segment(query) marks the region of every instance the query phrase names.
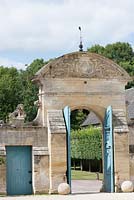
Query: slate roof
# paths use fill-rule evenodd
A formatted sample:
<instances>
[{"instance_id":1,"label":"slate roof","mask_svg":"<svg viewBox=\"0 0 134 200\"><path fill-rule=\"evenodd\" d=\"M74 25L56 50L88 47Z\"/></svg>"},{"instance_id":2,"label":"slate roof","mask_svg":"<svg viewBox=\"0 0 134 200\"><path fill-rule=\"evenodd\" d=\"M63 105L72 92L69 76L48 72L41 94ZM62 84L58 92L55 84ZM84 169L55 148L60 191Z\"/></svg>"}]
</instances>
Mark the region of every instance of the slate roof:
<instances>
[{"instance_id":1,"label":"slate roof","mask_svg":"<svg viewBox=\"0 0 134 200\"><path fill-rule=\"evenodd\" d=\"M129 120L134 119L134 87L129 89L128 89L125 91L126 95L126 101L128 116L128 121L131 121ZM97 117L95 113L91 112L90 112L87 117L85 121L81 124L82 127L90 125L97 125L101 123L101 122L98 117Z\"/></svg>"},{"instance_id":2,"label":"slate roof","mask_svg":"<svg viewBox=\"0 0 134 200\"><path fill-rule=\"evenodd\" d=\"M101 123L101 122L98 117L97 117L95 113L91 112L90 112L87 117L85 121L81 124L82 127L90 125L97 125Z\"/></svg>"}]
</instances>

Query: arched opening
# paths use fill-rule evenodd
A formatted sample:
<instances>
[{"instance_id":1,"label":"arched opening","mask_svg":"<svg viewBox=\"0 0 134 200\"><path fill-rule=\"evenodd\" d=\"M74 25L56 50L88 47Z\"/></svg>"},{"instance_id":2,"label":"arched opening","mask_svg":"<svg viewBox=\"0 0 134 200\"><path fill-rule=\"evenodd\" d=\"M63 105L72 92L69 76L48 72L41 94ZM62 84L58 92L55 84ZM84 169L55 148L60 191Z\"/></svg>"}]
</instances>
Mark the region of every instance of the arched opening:
<instances>
[{"instance_id":1,"label":"arched opening","mask_svg":"<svg viewBox=\"0 0 134 200\"><path fill-rule=\"evenodd\" d=\"M98 116L92 111L91 110L84 107L85 108L76 108L71 111L71 115L70 119L71 123L71 177L72 193L85 193L100 192L100 191L102 187L103 173L102 160L103 155L102 154L103 132L102 123Z\"/></svg>"}]
</instances>

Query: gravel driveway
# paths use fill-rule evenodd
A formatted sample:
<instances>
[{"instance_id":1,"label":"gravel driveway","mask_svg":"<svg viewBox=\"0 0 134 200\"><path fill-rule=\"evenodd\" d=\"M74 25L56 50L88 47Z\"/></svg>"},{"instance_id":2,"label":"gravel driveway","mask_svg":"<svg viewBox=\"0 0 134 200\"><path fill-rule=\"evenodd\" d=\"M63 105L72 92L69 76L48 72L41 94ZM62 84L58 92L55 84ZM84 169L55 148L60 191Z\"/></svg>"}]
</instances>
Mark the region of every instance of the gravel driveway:
<instances>
[{"instance_id":1,"label":"gravel driveway","mask_svg":"<svg viewBox=\"0 0 134 200\"><path fill-rule=\"evenodd\" d=\"M0 196L0 200L134 200L134 193L99 193L99 191L101 187L101 181L85 181L79 180L81 181L72 181L72 194L70 195L39 195L21 196L15 196L9 197L11 196L5 197Z\"/></svg>"},{"instance_id":2,"label":"gravel driveway","mask_svg":"<svg viewBox=\"0 0 134 200\"><path fill-rule=\"evenodd\" d=\"M113 194L107 193L97 193L92 194L79 194L65 195L67 196L63 195L64 196L58 195L43 195L37 196L39 195L31 196L24 196L14 197L16 196L12 197L0 197L0 200L134 200L134 193L111 193Z\"/></svg>"},{"instance_id":3,"label":"gravel driveway","mask_svg":"<svg viewBox=\"0 0 134 200\"><path fill-rule=\"evenodd\" d=\"M100 190L102 186L102 181L94 180L72 180L72 193L75 194L91 193L96 193L100 192Z\"/></svg>"}]
</instances>

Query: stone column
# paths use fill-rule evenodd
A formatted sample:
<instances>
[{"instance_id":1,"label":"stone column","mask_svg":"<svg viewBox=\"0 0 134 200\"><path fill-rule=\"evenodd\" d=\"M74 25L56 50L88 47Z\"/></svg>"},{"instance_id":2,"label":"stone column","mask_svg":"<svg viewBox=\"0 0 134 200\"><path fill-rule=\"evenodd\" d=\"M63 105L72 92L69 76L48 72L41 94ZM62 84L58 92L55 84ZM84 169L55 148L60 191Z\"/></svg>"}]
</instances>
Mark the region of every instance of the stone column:
<instances>
[{"instance_id":1,"label":"stone column","mask_svg":"<svg viewBox=\"0 0 134 200\"><path fill-rule=\"evenodd\" d=\"M49 193L57 193L58 189L58 185L61 183L66 182L67 159L66 158L66 130L63 115L62 110L49 110L47 114L48 122L48 139L49 157L49 174L50 184Z\"/></svg>"},{"instance_id":2,"label":"stone column","mask_svg":"<svg viewBox=\"0 0 134 200\"><path fill-rule=\"evenodd\" d=\"M120 185L123 181L128 180L130 179L129 164L129 144L128 137L129 131L126 118L125 113L124 111L120 109L115 109L117 110L113 110L113 117L114 135L114 161L115 179L115 185ZM117 193L118 192L118 188L116 188Z\"/></svg>"}]
</instances>

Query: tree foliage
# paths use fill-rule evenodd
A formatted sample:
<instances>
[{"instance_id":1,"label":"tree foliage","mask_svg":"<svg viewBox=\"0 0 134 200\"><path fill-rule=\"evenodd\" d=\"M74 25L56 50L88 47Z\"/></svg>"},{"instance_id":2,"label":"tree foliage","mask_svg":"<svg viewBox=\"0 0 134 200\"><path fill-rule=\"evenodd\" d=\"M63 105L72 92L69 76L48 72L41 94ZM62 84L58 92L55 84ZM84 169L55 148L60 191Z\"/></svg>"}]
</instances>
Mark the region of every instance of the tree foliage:
<instances>
[{"instance_id":1,"label":"tree foliage","mask_svg":"<svg viewBox=\"0 0 134 200\"><path fill-rule=\"evenodd\" d=\"M32 79L36 72L46 64L43 59L36 59L27 67L25 71L21 71L21 84L23 85L22 88L22 95L23 99L22 101L24 105L24 107L26 114L26 121L32 121L36 116L37 111L37 107L34 104L34 103L38 98L37 93L38 95L38 86L33 83L32 80Z\"/></svg>"},{"instance_id":2,"label":"tree foliage","mask_svg":"<svg viewBox=\"0 0 134 200\"><path fill-rule=\"evenodd\" d=\"M78 109L71 112L71 129L76 130L80 129L81 127L82 122L86 119L87 115L89 112L86 110Z\"/></svg>"},{"instance_id":3,"label":"tree foliage","mask_svg":"<svg viewBox=\"0 0 134 200\"><path fill-rule=\"evenodd\" d=\"M3 119L5 122L7 118L9 113L13 111L16 108L17 104L21 103L22 101L22 96L21 89L22 89L20 81L19 71L17 71L17 69L13 67L9 68L1 66L0 69L0 119Z\"/></svg>"},{"instance_id":4,"label":"tree foliage","mask_svg":"<svg viewBox=\"0 0 134 200\"><path fill-rule=\"evenodd\" d=\"M102 55L110 59L111 59L118 64L128 72L130 76L134 77L134 52L130 44L128 43L120 42L116 42L118 43L109 44L104 47L100 45L95 45L90 48L88 48L88 51L91 52L97 53ZM127 88L129 88L134 86L134 81L130 81L126 87Z\"/></svg>"},{"instance_id":5,"label":"tree foliage","mask_svg":"<svg viewBox=\"0 0 134 200\"><path fill-rule=\"evenodd\" d=\"M101 130L96 128L90 127L89 128L80 130L76 130L71 132L71 158L76 159L95 159L100 160L102 157L102 137Z\"/></svg>"},{"instance_id":6,"label":"tree foliage","mask_svg":"<svg viewBox=\"0 0 134 200\"><path fill-rule=\"evenodd\" d=\"M38 86L37 86L31 82L33 81L31 80L33 76L40 68L46 64L43 59L36 59L25 69L27 70L22 70L20 71L13 67L9 68L1 66L0 69L0 119L2 119L5 121L7 120L9 113L13 112L18 104L22 103L24 106L27 116L26 121L30 121L34 119L36 115L36 108L34 105L34 100L35 102L38 98L37 93L38 95Z\"/></svg>"}]
</instances>

